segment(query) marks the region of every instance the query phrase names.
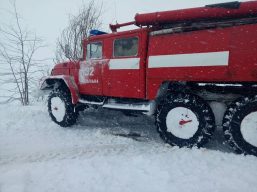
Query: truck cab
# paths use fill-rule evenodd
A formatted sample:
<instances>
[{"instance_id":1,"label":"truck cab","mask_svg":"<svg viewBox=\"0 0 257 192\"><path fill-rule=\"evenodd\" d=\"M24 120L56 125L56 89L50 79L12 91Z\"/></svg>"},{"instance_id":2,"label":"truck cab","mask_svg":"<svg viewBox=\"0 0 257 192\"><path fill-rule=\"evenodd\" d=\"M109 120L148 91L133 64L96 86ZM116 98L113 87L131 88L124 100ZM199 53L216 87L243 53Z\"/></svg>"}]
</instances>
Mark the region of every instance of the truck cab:
<instances>
[{"instance_id":1,"label":"truck cab","mask_svg":"<svg viewBox=\"0 0 257 192\"><path fill-rule=\"evenodd\" d=\"M146 97L145 92L145 78L147 35L147 29L139 29L113 34L106 34L98 36L92 36L85 40L84 41L84 57L82 62L80 62L79 79L79 86L80 94L88 95L112 97L144 99Z\"/></svg>"}]
</instances>

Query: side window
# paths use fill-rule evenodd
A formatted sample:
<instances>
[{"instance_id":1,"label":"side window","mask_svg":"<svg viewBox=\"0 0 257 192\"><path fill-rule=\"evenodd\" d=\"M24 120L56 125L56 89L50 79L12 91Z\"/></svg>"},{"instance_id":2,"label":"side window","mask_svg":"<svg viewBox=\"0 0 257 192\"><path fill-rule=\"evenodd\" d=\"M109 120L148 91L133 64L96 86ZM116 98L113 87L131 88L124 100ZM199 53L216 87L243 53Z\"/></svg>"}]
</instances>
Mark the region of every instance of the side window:
<instances>
[{"instance_id":1,"label":"side window","mask_svg":"<svg viewBox=\"0 0 257 192\"><path fill-rule=\"evenodd\" d=\"M114 57L124 57L137 56L138 52L138 37L130 37L132 38L128 38L116 39L114 42Z\"/></svg>"},{"instance_id":2,"label":"side window","mask_svg":"<svg viewBox=\"0 0 257 192\"><path fill-rule=\"evenodd\" d=\"M102 57L102 43L100 42L94 42L96 43L91 43L87 45L87 53L86 60L93 59L101 59Z\"/></svg>"}]
</instances>

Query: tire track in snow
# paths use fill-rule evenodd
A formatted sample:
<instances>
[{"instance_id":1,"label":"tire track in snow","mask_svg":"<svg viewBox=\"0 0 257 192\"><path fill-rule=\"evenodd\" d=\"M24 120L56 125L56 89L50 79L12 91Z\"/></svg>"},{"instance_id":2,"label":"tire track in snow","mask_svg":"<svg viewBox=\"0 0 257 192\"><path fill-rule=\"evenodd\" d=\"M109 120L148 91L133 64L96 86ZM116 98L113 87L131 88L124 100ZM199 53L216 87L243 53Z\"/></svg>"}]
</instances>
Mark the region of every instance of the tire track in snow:
<instances>
[{"instance_id":1,"label":"tire track in snow","mask_svg":"<svg viewBox=\"0 0 257 192\"><path fill-rule=\"evenodd\" d=\"M18 155L1 155L0 160L0 166L19 163L26 163L41 162L53 160L73 159L82 157L86 157L89 158L94 156L97 155L107 156L108 155L119 154L132 148L133 145L123 144L115 144L111 145L101 145L92 147L91 145L90 147L84 146L86 147L71 148L46 152L43 153L41 152L30 153Z\"/></svg>"}]
</instances>

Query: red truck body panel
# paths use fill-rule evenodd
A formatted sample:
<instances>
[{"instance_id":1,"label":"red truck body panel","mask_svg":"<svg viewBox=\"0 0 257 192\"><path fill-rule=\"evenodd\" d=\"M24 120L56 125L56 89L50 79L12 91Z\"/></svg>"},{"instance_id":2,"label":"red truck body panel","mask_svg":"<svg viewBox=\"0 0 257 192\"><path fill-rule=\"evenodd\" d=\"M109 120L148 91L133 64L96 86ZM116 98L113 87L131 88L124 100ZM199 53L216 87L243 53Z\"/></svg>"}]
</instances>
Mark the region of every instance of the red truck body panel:
<instances>
[{"instance_id":1,"label":"red truck body panel","mask_svg":"<svg viewBox=\"0 0 257 192\"><path fill-rule=\"evenodd\" d=\"M148 99L154 99L157 91L163 81L182 81L205 82L257 82L257 24L250 25L238 26L221 29L217 29L197 31L175 34L171 34L155 36L150 36L149 41L148 58L158 56L153 62L159 62L157 63L148 63L147 74L147 81ZM205 61L205 53L210 54L207 58L209 59ZM165 61L165 56L170 56L166 59ZM212 61L216 59L218 62ZM195 61L199 63L194 63Z\"/></svg>"}]
</instances>

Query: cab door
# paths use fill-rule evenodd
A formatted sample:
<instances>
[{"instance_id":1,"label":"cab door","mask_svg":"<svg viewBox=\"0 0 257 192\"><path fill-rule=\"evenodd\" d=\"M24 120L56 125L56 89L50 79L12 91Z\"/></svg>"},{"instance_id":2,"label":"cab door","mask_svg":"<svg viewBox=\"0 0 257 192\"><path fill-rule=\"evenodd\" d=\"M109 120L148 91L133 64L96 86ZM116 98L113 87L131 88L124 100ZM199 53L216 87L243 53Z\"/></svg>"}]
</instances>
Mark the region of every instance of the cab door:
<instances>
[{"instance_id":1,"label":"cab door","mask_svg":"<svg viewBox=\"0 0 257 192\"><path fill-rule=\"evenodd\" d=\"M119 36L115 36L109 39L109 45L112 46L112 54L109 61L107 68L104 73L104 78L106 78L108 82L108 86L107 89L104 89L105 95L114 97L133 98L145 98L145 55L145 47L146 39L142 40L143 33L141 31L139 32L129 33L125 35Z\"/></svg>"},{"instance_id":2,"label":"cab door","mask_svg":"<svg viewBox=\"0 0 257 192\"><path fill-rule=\"evenodd\" d=\"M81 94L90 95L102 95L102 71L103 43L101 42L92 42L87 44L86 54L86 58L85 60L80 62L79 79L79 89Z\"/></svg>"}]
</instances>

